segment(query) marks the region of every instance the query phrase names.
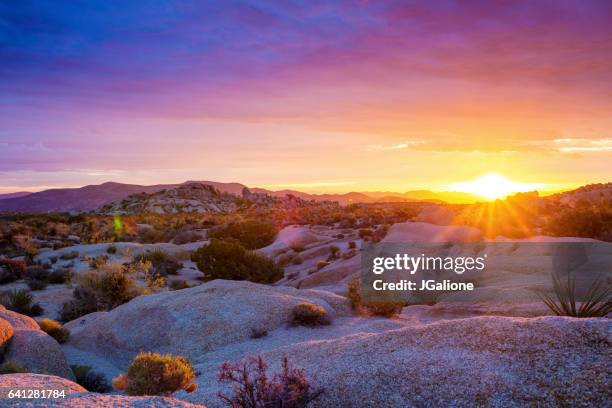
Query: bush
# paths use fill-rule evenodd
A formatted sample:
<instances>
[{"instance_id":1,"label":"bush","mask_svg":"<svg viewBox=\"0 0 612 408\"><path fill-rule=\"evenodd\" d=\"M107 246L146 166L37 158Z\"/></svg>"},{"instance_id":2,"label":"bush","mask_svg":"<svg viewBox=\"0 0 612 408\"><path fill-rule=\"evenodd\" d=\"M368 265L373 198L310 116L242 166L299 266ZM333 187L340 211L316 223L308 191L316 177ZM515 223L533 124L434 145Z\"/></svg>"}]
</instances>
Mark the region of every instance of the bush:
<instances>
[{"instance_id":1,"label":"bush","mask_svg":"<svg viewBox=\"0 0 612 408\"><path fill-rule=\"evenodd\" d=\"M331 324L331 320L325 308L309 303L302 303L295 306L292 310L292 323L295 325L309 326L310 327L321 325L327 325Z\"/></svg>"},{"instance_id":2,"label":"bush","mask_svg":"<svg viewBox=\"0 0 612 408\"><path fill-rule=\"evenodd\" d=\"M127 395L170 395L175 392L181 390L192 392L198 387L194 382L195 374L193 368L186 358L179 356L165 355L161 355L157 353L151 353L141 352L134 359L128 368L127 373L113 379L113 386L120 390L124 390Z\"/></svg>"},{"instance_id":3,"label":"bush","mask_svg":"<svg viewBox=\"0 0 612 408\"><path fill-rule=\"evenodd\" d=\"M47 286L47 282L45 281L28 279L26 282L28 286L31 291L36 291L45 289Z\"/></svg>"},{"instance_id":4,"label":"bush","mask_svg":"<svg viewBox=\"0 0 612 408\"><path fill-rule=\"evenodd\" d=\"M39 328L48 334L55 339L58 343L62 344L68 341L70 335L70 331L62 326L59 322L49 319L43 319L42 321L38 322Z\"/></svg>"},{"instance_id":5,"label":"bush","mask_svg":"<svg viewBox=\"0 0 612 408\"><path fill-rule=\"evenodd\" d=\"M0 375L9 374L26 373L30 372L28 370L20 366L14 362L9 360L0 365Z\"/></svg>"},{"instance_id":6,"label":"bush","mask_svg":"<svg viewBox=\"0 0 612 408\"><path fill-rule=\"evenodd\" d=\"M79 252L77 251L70 251L72 252L62 253L64 254L60 255L60 259L65 260L71 260L76 258L79 257Z\"/></svg>"},{"instance_id":7,"label":"bush","mask_svg":"<svg viewBox=\"0 0 612 408\"><path fill-rule=\"evenodd\" d=\"M392 317L400 313L405 303L397 302L387 302L383 301L369 302L362 302L360 288L360 283L359 279L355 279L349 282L347 296L353 310L358 312L376 316Z\"/></svg>"},{"instance_id":8,"label":"bush","mask_svg":"<svg viewBox=\"0 0 612 408\"><path fill-rule=\"evenodd\" d=\"M153 270L153 274L165 277L168 275L176 275L181 267L182 264L173 259L161 249L154 249L154 250L138 255L133 259L137 262L150 262Z\"/></svg>"},{"instance_id":9,"label":"bush","mask_svg":"<svg viewBox=\"0 0 612 408\"><path fill-rule=\"evenodd\" d=\"M142 289L137 286L132 277L125 273L121 267L117 265L105 265L101 269L89 271L79 276L78 285L73 292L73 300L63 305L61 316L61 321L70 321L83 315L97 311L107 311L127 302L142 293Z\"/></svg>"},{"instance_id":10,"label":"bush","mask_svg":"<svg viewBox=\"0 0 612 408\"><path fill-rule=\"evenodd\" d=\"M321 260L317 262L316 267L317 270L320 270L330 264L331 262L325 260Z\"/></svg>"},{"instance_id":11,"label":"bush","mask_svg":"<svg viewBox=\"0 0 612 408\"><path fill-rule=\"evenodd\" d=\"M107 254L108 254L112 255L117 253L117 247L114 245L109 245L106 250Z\"/></svg>"},{"instance_id":12,"label":"bush","mask_svg":"<svg viewBox=\"0 0 612 408\"><path fill-rule=\"evenodd\" d=\"M26 273L26 265L24 261L19 260L15 260L4 258L0 258L0 284L4 284L13 282L24 277Z\"/></svg>"},{"instance_id":13,"label":"bush","mask_svg":"<svg viewBox=\"0 0 612 408\"><path fill-rule=\"evenodd\" d=\"M90 259L89 264L90 268L97 269L107 264L109 259L108 256L104 255L99 255L94 258Z\"/></svg>"},{"instance_id":14,"label":"bush","mask_svg":"<svg viewBox=\"0 0 612 408\"><path fill-rule=\"evenodd\" d=\"M19 290L15 289L12 291L3 293L0 302L8 309L15 312L33 317L41 315L44 310L37 304L32 304L33 297L28 290L23 289Z\"/></svg>"},{"instance_id":15,"label":"bush","mask_svg":"<svg viewBox=\"0 0 612 408\"><path fill-rule=\"evenodd\" d=\"M271 244L274 240L278 232L276 228L273 224L255 220L248 220L246 221L235 222L225 226L221 227L215 230L210 233L210 238L214 238L226 240L237 240L244 247L251 250L261 248Z\"/></svg>"},{"instance_id":16,"label":"bush","mask_svg":"<svg viewBox=\"0 0 612 408\"><path fill-rule=\"evenodd\" d=\"M329 248L330 250L330 254L328 260L333 260L337 259L340 249L338 246L333 245Z\"/></svg>"},{"instance_id":17,"label":"bush","mask_svg":"<svg viewBox=\"0 0 612 408\"><path fill-rule=\"evenodd\" d=\"M68 282L71 279L73 272L70 268L59 268L49 273L47 280L47 282L51 284L60 284Z\"/></svg>"},{"instance_id":18,"label":"bush","mask_svg":"<svg viewBox=\"0 0 612 408\"><path fill-rule=\"evenodd\" d=\"M169 286L171 290L179 290L189 288L192 286L184 279L176 279L171 281Z\"/></svg>"},{"instance_id":19,"label":"bush","mask_svg":"<svg viewBox=\"0 0 612 408\"><path fill-rule=\"evenodd\" d=\"M348 244L348 248L351 249L356 249L356 242L354 241L350 241Z\"/></svg>"},{"instance_id":20,"label":"bush","mask_svg":"<svg viewBox=\"0 0 612 408\"><path fill-rule=\"evenodd\" d=\"M277 265L271 260L252 251L247 250L235 241L226 241L214 239L209 244L200 248L192 254L192 259L208 279L247 280L260 283L273 283L283 278L284 274L283 269Z\"/></svg>"},{"instance_id":21,"label":"bush","mask_svg":"<svg viewBox=\"0 0 612 408\"><path fill-rule=\"evenodd\" d=\"M321 391L313 392L303 369L290 368L286 356L282 361L282 370L269 377L267 372L268 368L267 364L261 356L248 357L235 363L223 362L218 377L219 382L223 384L231 384L233 391L231 397L221 392L218 396L226 406L233 408L303 408L320 395Z\"/></svg>"},{"instance_id":22,"label":"bush","mask_svg":"<svg viewBox=\"0 0 612 408\"><path fill-rule=\"evenodd\" d=\"M90 392L103 393L111 391L112 389L105 377L102 374L91 371L91 367L82 365L71 365L71 368L75 376L77 383L82 386Z\"/></svg>"}]
</instances>

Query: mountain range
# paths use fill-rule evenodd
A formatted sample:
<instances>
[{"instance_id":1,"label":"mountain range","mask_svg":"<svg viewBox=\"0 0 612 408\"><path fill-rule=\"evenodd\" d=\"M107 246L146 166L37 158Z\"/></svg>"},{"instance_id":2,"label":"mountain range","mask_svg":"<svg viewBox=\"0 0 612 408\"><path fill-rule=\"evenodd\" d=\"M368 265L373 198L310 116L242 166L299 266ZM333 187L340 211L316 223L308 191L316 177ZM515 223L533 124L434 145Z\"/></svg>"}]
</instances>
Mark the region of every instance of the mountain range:
<instances>
[{"instance_id":1,"label":"mountain range","mask_svg":"<svg viewBox=\"0 0 612 408\"><path fill-rule=\"evenodd\" d=\"M138 185L109 182L98 185L89 185L78 188L66 188L50 189L34 193L22 192L6 194L0 194L0 212L42 212L65 211L88 211L97 209L104 205L124 199L133 194L140 193L153 193L178 187L195 181L189 181L179 184ZM484 200L480 197L472 194L459 192L434 192L427 190L415 190L402 193L392 192L352 192L340 194L311 194L294 190L284 190L276 191L260 188L250 188L251 192L268 194L275 197L281 197L290 194L305 200L326 201L336 201L343 205L354 203L396 202L424 201L433 202L460 203L466 204ZM245 185L240 183L229 183L210 181L196 181L199 183L214 186L218 191L237 195L241 195ZM610 184L605 185L609 188Z\"/></svg>"}]
</instances>

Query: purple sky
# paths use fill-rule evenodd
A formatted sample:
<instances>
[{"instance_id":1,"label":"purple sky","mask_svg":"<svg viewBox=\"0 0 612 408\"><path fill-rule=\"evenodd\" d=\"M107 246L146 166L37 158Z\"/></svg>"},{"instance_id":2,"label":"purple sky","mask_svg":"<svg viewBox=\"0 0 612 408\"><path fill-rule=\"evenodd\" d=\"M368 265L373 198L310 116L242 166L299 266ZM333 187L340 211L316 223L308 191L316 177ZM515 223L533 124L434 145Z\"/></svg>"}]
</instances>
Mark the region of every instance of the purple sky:
<instances>
[{"instance_id":1,"label":"purple sky","mask_svg":"<svg viewBox=\"0 0 612 408\"><path fill-rule=\"evenodd\" d=\"M105 1L46 1L0 2L0 192L116 181L150 184L198 179L241 182L251 185L319 191L430 188L437 189L490 172L498 172L520 181L550 184L551 188L609 180L612 151L612 1L478 1L241 2Z\"/></svg>"}]
</instances>

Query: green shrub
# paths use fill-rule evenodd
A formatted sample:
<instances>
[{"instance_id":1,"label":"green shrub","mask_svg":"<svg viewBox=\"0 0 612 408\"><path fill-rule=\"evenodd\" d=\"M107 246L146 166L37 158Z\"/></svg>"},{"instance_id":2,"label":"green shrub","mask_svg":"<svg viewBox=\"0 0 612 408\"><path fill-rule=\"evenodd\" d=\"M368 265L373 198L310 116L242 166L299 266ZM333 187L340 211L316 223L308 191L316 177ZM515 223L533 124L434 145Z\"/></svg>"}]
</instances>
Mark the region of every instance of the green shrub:
<instances>
[{"instance_id":1,"label":"green shrub","mask_svg":"<svg viewBox=\"0 0 612 408\"><path fill-rule=\"evenodd\" d=\"M77 383L82 386L90 392L103 393L111 392L112 388L109 384L104 375L92 371L90 366L80 365L71 365L71 368L74 374Z\"/></svg>"},{"instance_id":2,"label":"green shrub","mask_svg":"<svg viewBox=\"0 0 612 408\"><path fill-rule=\"evenodd\" d=\"M331 319L324 307L315 305L311 303L302 303L295 306L292 310L292 316L291 320L294 325L310 326L311 327L321 325L327 325L331 324Z\"/></svg>"},{"instance_id":3,"label":"green shrub","mask_svg":"<svg viewBox=\"0 0 612 408\"><path fill-rule=\"evenodd\" d=\"M0 375L9 374L27 373L30 372L26 369L20 366L14 362L9 360L0 365Z\"/></svg>"},{"instance_id":4,"label":"green shrub","mask_svg":"<svg viewBox=\"0 0 612 408\"><path fill-rule=\"evenodd\" d=\"M200 248L192 254L192 259L197 265L200 270L205 274L205 278L210 279L247 280L262 283L273 283L283 278L284 274L283 269L277 265L271 260L255 252L247 250L235 241L226 241L214 239L209 244Z\"/></svg>"},{"instance_id":5,"label":"green shrub","mask_svg":"<svg viewBox=\"0 0 612 408\"><path fill-rule=\"evenodd\" d=\"M38 322L39 328L48 334L55 339L58 343L62 344L68 341L70 335L70 331L64 327L58 322L54 320L48 319L43 319L42 321Z\"/></svg>"},{"instance_id":6,"label":"green shrub","mask_svg":"<svg viewBox=\"0 0 612 408\"><path fill-rule=\"evenodd\" d=\"M121 375L113 380L113 385L120 390L124 390L127 395L170 395L175 392L180 390L184 390L188 392L193 392L198 387L193 381L195 377L195 373L192 366L187 359L181 356L163 355L156 353L150 353L142 352L137 355L129 366L126 373Z\"/></svg>"},{"instance_id":7,"label":"green shrub","mask_svg":"<svg viewBox=\"0 0 612 408\"><path fill-rule=\"evenodd\" d=\"M273 224L256 220L247 220L245 221L235 222L210 232L209 237L226 240L230 239L237 240L244 247L251 250L261 248L271 244L274 240L278 232L277 228Z\"/></svg>"},{"instance_id":8,"label":"green shrub","mask_svg":"<svg viewBox=\"0 0 612 408\"><path fill-rule=\"evenodd\" d=\"M33 297L28 290L22 289L21 290L15 289L10 292L4 292L0 298L0 303L10 310L15 312L33 317L41 315L44 310L37 304L32 304Z\"/></svg>"}]
</instances>

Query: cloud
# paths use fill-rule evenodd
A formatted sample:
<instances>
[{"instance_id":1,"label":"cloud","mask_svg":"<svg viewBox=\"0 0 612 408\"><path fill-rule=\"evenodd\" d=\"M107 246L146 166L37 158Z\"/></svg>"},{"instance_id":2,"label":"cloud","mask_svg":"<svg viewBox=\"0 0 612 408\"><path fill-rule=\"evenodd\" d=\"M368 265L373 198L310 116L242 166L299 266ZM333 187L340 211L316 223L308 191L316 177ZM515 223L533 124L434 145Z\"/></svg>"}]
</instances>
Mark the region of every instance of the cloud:
<instances>
[{"instance_id":1,"label":"cloud","mask_svg":"<svg viewBox=\"0 0 612 408\"><path fill-rule=\"evenodd\" d=\"M397 150L401 150L406 149L412 146L423 144L426 142L418 141L407 141L396 144L388 145L368 145L366 150L374 151Z\"/></svg>"},{"instance_id":2,"label":"cloud","mask_svg":"<svg viewBox=\"0 0 612 408\"><path fill-rule=\"evenodd\" d=\"M565 138L561 139L555 139L554 142L559 145L558 150L563 153L589 153L608 152L612 152L612 139L596 139L574 138Z\"/></svg>"}]
</instances>

